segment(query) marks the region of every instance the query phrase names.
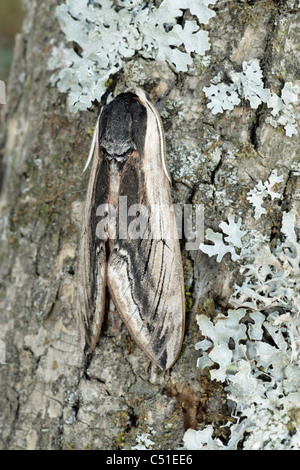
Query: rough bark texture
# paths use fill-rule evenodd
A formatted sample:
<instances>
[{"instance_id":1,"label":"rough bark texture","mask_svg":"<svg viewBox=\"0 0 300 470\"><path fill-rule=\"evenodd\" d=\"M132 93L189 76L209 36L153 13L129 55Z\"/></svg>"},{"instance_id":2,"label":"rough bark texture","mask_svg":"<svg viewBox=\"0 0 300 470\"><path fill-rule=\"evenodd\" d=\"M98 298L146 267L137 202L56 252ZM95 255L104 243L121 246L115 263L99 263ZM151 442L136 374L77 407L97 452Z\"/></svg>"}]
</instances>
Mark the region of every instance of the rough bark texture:
<instances>
[{"instance_id":1,"label":"rough bark texture","mask_svg":"<svg viewBox=\"0 0 300 470\"><path fill-rule=\"evenodd\" d=\"M55 17L56 0L46 2L26 1L27 14L22 33L17 37L14 60L9 82L7 103L2 110L0 147L2 152L1 235L0 338L6 345L6 365L0 365L0 449L129 449L136 444L138 435L148 433L156 449L178 449L185 429L201 423L225 424L230 415L222 385L211 381L196 368L197 353L193 346L200 336L195 320L196 312L212 314L216 306L226 309L232 286L237 280L238 268L228 257L220 264L200 252L182 253L187 285L187 329L181 356L170 372L161 373L151 365L142 352L131 342L125 326L116 334L109 318L96 351L87 363L79 349L75 309L77 252L83 204L88 177L82 171L91 140L91 129L95 124L97 111L72 115L66 108L65 97L50 85L47 65L53 37L61 36ZM266 124L263 106L252 110L248 105L236 107L230 115L212 116L202 90L219 71L253 58L259 58L268 87L281 85L285 81L296 82L300 75L300 12L296 1L220 1L214 6L217 14L208 25L211 41L211 64L206 68L199 66L189 74L175 75L168 65L139 59L129 61L124 69L124 78L127 85L137 85L149 92L154 102L170 87L163 114L170 167L176 174L176 167L184 168L183 155L205 151L191 180L176 178L173 185L173 201L205 203L205 225L216 230L232 209L246 220L249 206L241 204L246 192L260 179L265 181L273 168L280 168L284 178L285 190L281 208L274 203L272 211L258 223L266 234L280 225L282 206L286 211L299 196L299 183L290 171L291 163L299 157L299 134L290 139L279 129ZM216 148L220 149L221 158L214 158ZM230 159L228 150L234 151L235 159ZM116 86L122 91L122 79Z\"/></svg>"}]
</instances>

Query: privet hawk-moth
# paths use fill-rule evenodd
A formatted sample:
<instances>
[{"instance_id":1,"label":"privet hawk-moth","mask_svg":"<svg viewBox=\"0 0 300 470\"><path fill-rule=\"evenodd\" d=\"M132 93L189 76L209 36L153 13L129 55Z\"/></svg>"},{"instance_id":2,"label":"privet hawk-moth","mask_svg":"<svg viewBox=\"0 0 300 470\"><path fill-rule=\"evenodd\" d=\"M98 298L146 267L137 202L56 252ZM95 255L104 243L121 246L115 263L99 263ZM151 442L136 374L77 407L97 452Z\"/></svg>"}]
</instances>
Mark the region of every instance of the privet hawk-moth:
<instances>
[{"instance_id":1,"label":"privet hawk-moth","mask_svg":"<svg viewBox=\"0 0 300 470\"><path fill-rule=\"evenodd\" d=\"M95 152L88 187L79 252L78 281L78 316L82 345L86 353L93 351L99 338L108 299L110 303L109 309L117 311L132 337L152 362L164 370L170 368L176 360L180 351L184 332L185 301L182 263L175 217L172 207L170 191L170 179L165 158L163 129L158 113L140 88L128 90L118 96L103 108L98 120L93 141ZM139 216L128 225L127 221L133 209ZM92 146L86 167L94 151Z\"/></svg>"}]
</instances>

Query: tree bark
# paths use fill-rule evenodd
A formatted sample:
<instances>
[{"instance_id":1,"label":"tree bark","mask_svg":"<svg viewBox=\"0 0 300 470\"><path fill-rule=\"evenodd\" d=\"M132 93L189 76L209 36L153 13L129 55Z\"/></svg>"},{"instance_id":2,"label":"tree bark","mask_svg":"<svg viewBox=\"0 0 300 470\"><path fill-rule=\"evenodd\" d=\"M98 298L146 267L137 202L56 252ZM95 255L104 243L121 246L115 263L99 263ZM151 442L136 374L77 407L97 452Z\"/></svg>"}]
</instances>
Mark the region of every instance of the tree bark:
<instances>
[{"instance_id":1,"label":"tree bark","mask_svg":"<svg viewBox=\"0 0 300 470\"><path fill-rule=\"evenodd\" d=\"M164 374L153 367L139 348L134 346L125 327L116 333L108 317L96 351L88 361L80 351L76 323L76 265L83 204L89 175L82 172L91 141L91 129L95 124L98 111L71 114L66 105L66 97L50 84L50 73L47 67L53 38L64 40L55 17L56 0L45 2L25 1L27 12L22 31L16 38L15 54L7 91L7 104L2 106L0 146L2 160L1 179L1 229L0 340L5 344L6 360L0 367L0 449L129 449L137 444L139 436L147 434L155 449L175 449L180 447L185 429L204 423L216 425L216 435L223 435L219 425L226 424L230 416L222 384L209 380L208 375L195 368L198 354L193 345L201 336L194 317L200 312L210 315L217 309L227 309L233 285L238 281L239 267L227 256L221 265L201 252L185 252L183 243L183 259L187 290L187 325L182 353L172 369ZM128 86L137 85L149 92L155 103L169 90L162 115L166 133L168 159L174 179L172 190L174 202L205 204L205 226L217 230L220 223L233 209L246 221L250 207L242 202L254 182L267 180L273 168L279 168L284 178L284 199L260 222L262 230L271 237L275 227L280 226L282 211L299 202L299 179L291 171L292 162L299 160L299 134L289 138L277 128L270 127L265 120L264 108L253 109L245 104L235 108L230 115L224 113L216 118L207 107L203 89L220 70L232 69L231 63L242 65L243 61L258 57L268 86L279 87L283 81L299 82L300 62L300 12L294 1L219 1L214 7L216 14L207 27L211 41L210 66L199 65L186 74L175 74L166 63L155 63L139 58L125 64L122 78ZM187 180L184 173L190 163L183 157L193 153L196 164L193 179ZM122 92L121 78L116 87ZM216 148L221 158L214 158ZM236 159L229 158L234 151Z\"/></svg>"}]
</instances>

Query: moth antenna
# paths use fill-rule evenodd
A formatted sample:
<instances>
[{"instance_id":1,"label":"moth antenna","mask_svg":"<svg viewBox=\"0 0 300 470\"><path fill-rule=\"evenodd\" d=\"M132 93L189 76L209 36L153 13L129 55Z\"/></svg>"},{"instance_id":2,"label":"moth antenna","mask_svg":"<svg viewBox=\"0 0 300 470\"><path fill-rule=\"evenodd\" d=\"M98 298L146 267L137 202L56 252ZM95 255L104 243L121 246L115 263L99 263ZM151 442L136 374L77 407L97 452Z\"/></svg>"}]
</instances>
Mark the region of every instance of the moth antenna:
<instances>
[{"instance_id":1,"label":"moth antenna","mask_svg":"<svg viewBox=\"0 0 300 470\"><path fill-rule=\"evenodd\" d=\"M164 171L170 183L172 183L172 181L166 164L165 143L163 129L160 116L154 106L147 99L146 101L148 105L152 111L154 113L157 124L159 131L161 150L161 159Z\"/></svg>"},{"instance_id":2,"label":"moth antenna","mask_svg":"<svg viewBox=\"0 0 300 470\"><path fill-rule=\"evenodd\" d=\"M85 172L88 167L93 156L96 144L98 133L99 121L101 113L100 113L98 118L97 121L93 135L92 143L91 146L87 161L84 168L83 173Z\"/></svg>"}]
</instances>

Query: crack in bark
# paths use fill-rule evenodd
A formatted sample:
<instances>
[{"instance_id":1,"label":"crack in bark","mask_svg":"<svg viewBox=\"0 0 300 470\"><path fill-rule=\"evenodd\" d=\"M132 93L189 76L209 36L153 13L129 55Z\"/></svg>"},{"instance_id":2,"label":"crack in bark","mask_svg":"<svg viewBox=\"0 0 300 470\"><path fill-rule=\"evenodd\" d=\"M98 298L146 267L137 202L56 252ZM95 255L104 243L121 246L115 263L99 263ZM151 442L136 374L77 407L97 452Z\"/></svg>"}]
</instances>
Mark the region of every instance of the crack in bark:
<instances>
[{"instance_id":1,"label":"crack in bark","mask_svg":"<svg viewBox=\"0 0 300 470\"><path fill-rule=\"evenodd\" d=\"M280 200L280 203L282 211L289 211L291 208L292 203L290 198L288 196L288 186L290 182L294 176L293 174L293 170L289 170L287 178L283 189L282 196L282 200Z\"/></svg>"},{"instance_id":2,"label":"crack in bark","mask_svg":"<svg viewBox=\"0 0 300 470\"><path fill-rule=\"evenodd\" d=\"M272 51L272 43L274 36L274 32L277 26L277 18L279 14L279 7L271 14L271 17L268 23L264 49L260 63L261 68L263 72L263 78L265 82L266 73L269 68L270 55L270 51ZM255 113L255 118L250 128L249 133L249 139L257 153L261 158L264 158L260 155L259 148L260 144L258 138L258 130L260 126L261 122L261 118L266 105L262 102L258 107Z\"/></svg>"}]
</instances>

